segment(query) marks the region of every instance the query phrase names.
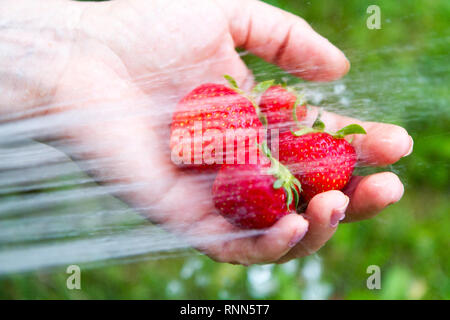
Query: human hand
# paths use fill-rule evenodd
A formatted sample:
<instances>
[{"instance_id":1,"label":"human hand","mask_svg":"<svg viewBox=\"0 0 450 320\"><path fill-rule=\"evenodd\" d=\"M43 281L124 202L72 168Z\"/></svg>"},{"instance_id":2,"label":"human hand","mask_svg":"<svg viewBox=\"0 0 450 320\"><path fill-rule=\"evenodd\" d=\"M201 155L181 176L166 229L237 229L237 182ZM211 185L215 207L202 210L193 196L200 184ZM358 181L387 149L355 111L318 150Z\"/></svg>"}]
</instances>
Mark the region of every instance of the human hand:
<instances>
[{"instance_id":1,"label":"human hand","mask_svg":"<svg viewBox=\"0 0 450 320\"><path fill-rule=\"evenodd\" d=\"M108 186L113 193L163 227L184 236L193 245L218 261L246 264L269 262L282 262L316 252L332 236L343 213L348 222L372 217L390 203L398 201L403 193L403 185L393 173L381 173L362 178L354 177L345 191L351 202L341 191L328 191L312 199L304 215L291 214L278 221L274 226L258 235L245 236L216 213L211 198L212 174L202 176L178 169L171 163L169 149L169 127L175 103L196 85L207 82L222 82L222 74L231 74L244 89L252 87L253 77L234 48L242 47L304 79L322 81L337 79L348 71L349 65L344 55L326 40L313 31L302 19L257 1L161 1L124 0L111 2L71 4L75 19L64 42L68 44L56 76L51 79L54 83L46 93L46 103L33 110L32 115L58 118L39 137L53 143L79 162L97 181ZM372 165L384 165L396 162L412 148L412 141L404 129L392 125L376 123L361 123L369 134L354 139L353 144L362 160ZM325 112L323 120L332 129L356 121Z\"/></svg>"}]
</instances>

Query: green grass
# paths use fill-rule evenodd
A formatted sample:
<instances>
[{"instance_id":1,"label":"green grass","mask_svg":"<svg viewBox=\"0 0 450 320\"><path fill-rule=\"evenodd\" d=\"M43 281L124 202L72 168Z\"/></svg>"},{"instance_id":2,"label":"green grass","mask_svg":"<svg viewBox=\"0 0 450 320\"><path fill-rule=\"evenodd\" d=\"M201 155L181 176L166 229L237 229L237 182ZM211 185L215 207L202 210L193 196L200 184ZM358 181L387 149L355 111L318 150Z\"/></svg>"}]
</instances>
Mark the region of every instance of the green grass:
<instances>
[{"instance_id":1,"label":"green grass","mask_svg":"<svg viewBox=\"0 0 450 320\"><path fill-rule=\"evenodd\" d=\"M82 290L67 290L66 285L67 275L64 268L58 268L49 272L36 272L0 279L0 299L196 299L250 299L255 298L296 299L305 298L304 293L310 283L304 274L305 266L312 261L321 261L323 271L319 281L312 286L323 285L330 287L329 298L348 299L450 299L450 281L448 277L448 239L450 203L433 191L423 191L410 190L400 203L391 206L375 219L355 224L342 224L333 239L315 256L284 265L272 266L270 277L273 289L262 293L254 290L248 278L252 272L259 272L262 266L247 267L216 263L207 258L194 253L188 257L146 261L82 270ZM368 290L366 284L368 265L378 265L381 269L382 290Z\"/></svg>"}]
</instances>

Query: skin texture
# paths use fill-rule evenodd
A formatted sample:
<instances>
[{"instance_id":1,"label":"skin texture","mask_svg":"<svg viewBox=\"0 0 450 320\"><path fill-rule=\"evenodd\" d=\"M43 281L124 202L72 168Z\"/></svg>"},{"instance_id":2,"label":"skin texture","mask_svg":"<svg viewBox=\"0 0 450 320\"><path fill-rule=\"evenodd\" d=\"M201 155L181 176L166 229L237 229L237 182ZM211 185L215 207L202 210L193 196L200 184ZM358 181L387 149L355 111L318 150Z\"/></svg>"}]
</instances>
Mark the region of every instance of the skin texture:
<instances>
[{"instance_id":1,"label":"skin texture","mask_svg":"<svg viewBox=\"0 0 450 320\"><path fill-rule=\"evenodd\" d=\"M177 169L170 161L169 144L171 114L178 100L199 84L207 82L223 82L222 74L231 74L243 89L252 86L252 75L235 51L235 47L241 47L307 80L326 81L339 78L349 70L349 64L343 53L318 34L303 19L257 1L182 0L170 1L121 0L97 3L56 0L43 3L31 0L18 0L13 5L6 1L0 2L1 21L0 44L0 88L8 94L0 95L0 114L3 118L13 116L35 119L44 114L43 123L52 117L71 113L58 125L46 126L46 131L34 133L35 138L52 143L76 160L100 183L110 186L139 186L131 188L118 188L115 194L164 228L188 237L233 233L239 231L214 211L211 195L213 175L203 177ZM330 191L318 195L311 200L304 216L288 214L262 235L202 243L198 248L217 261L246 264L286 261L313 253L325 244L336 231L335 216L345 212L345 223L370 218L401 198L404 186L393 173L380 173L363 178L353 177L346 191ZM404 129L388 124L358 122L368 131L367 135L355 137L352 143L361 161L373 165L385 165L393 163L409 153L412 147L412 140ZM358 121L325 112L322 117L330 131ZM88 159L102 164L94 167L85 166ZM308 115L312 120L316 116L314 108Z\"/></svg>"}]
</instances>

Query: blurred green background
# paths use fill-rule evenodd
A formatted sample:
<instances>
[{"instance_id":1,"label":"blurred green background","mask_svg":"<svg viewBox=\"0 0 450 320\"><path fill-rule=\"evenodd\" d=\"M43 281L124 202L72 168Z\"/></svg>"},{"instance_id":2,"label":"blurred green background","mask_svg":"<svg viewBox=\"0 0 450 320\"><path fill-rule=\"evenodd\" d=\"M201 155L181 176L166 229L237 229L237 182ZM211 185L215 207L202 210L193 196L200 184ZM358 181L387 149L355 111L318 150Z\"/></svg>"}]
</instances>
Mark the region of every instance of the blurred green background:
<instances>
[{"instance_id":1,"label":"blurred green background","mask_svg":"<svg viewBox=\"0 0 450 320\"><path fill-rule=\"evenodd\" d=\"M103 266L82 271L82 290L67 290L65 268L0 277L0 299L237 299L260 298L283 299L450 299L449 261L450 199L449 167L450 159L449 53L450 45L450 2L446 0L426 1L366 1L362 0L332 1L273 0L266 2L301 16L319 32L344 51L352 63L352 70L342 81L350 103L342 99L343 94L327 95L321 102L325 107L338 112L369 120L390 122L404 126L415 140L413 154L391 167L382 169L396 172L405 184L406 193L400 202L387 208L381 215L369 221L341 225L332 240L314 256L280 265L243 267L216 263L194 252L189 252L181 257ZM243 58L254 71L258 80L286 76L278 69L248 55ZM369 290L366 286L368 265L377 265L381 268L382 290ZM381 10L381 30L369 30L366 26L367 6L377 4ZM340 93L335 84L318 85L319 90ZM363 174L372 170L362 169Z\"/></svg>"}]
</instances>

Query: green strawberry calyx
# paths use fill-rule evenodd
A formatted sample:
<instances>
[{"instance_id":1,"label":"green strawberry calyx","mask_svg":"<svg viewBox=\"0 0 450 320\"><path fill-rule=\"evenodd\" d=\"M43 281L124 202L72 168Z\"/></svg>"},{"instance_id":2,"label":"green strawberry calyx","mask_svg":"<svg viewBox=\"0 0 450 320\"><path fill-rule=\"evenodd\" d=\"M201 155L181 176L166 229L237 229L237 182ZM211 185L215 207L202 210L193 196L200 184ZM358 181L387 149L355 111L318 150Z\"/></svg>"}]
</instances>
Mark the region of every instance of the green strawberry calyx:
<instances>
[{"instance_id":1,"label":"green strawberry calyx","mask_svg":"<svg viewBox=\"0 0 450 320\"><path fill-rule=\"evenodd\" d=\"M341 139L348 135L357 134L365 134L367 133L361 125L357 124L351 124L346 126L335 132L332 132L325 130L325 123L321 120L322 110L320 110L318 116L312 126L312 127L303 126L299 126L299 129L295 131L290 130L294 136L299 136L315 132L323 132L327 133L336 138Z\"/></svg>"},{"instance_id":2,"label":"green strawberry calyx","mask_svg":"<svg viewBox=\"0 0 450 320\"><path fill-rule=\"evenodd\" d=\"M298 106L304 106L308 107L306 98L304 94L300 92L298 92L290 87L287 90L295 94L297 98L294 104L292 114L294 122L296 125L301 126L297 116L297 110Z\"/></svg>"},{"instance_id":3,"label":"green strawberry calyx","mask_svg":"<svg viewBox=\"0 0 450 320\"><path fill-rule=\"evenodd\" d=\"M268 80L261 82L260 81L257 85L256 84L252 90L252 93L255 95L261 95L271 87L275 85L275 80L271 79L273 80Z\"/></svg>"},{"instance_id":4,"label":"green strawberry calyx","mask_svg":"<svg viewBox=\"0 0 450 320\"><path fill-rule=\"evenodd\" d=\"M286 196L286 202L288 209L294 200L295 202L295 209L297 209L299 205L300 199L300 193L302 190L301 185L298 179L290 172L288 168L281 164L278 160L273 157L269 148L268 147L266 141L259 145L259 146L264 155L271 161L271 165L267 172L272 175L276 178L276 179L273 185L273 189L278 189L283 188L285 192Z\"/></svg>"}]
</instances>

